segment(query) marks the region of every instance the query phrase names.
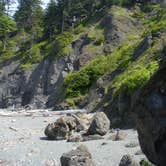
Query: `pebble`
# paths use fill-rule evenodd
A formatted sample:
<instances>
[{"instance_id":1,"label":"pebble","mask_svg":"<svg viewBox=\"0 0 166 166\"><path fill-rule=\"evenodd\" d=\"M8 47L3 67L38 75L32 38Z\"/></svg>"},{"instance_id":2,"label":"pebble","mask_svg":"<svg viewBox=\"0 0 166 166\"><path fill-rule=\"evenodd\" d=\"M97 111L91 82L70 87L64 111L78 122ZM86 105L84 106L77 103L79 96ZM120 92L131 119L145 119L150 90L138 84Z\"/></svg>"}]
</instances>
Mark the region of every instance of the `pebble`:
<instances>
[{"instance_id":1,"label":"pebble","mask_svg":"<svg viewBox=\"0 0 166 166\"><path fill-rule=\"evenodd\" d=\"M8 128L16 132L19 130L13 127L10 127Z\"/></svg>"},{"instance_id":2,"label":"pebble","mask_svg":"<svg viewBox=\"0 0 166 166\"><path fill-rule=\"evenodd\" d=\"M0 159L0 166L6 165L8 162L5 160Z\"/></svg>"},{"instance_id":3,"label":"pebble","mask_svg":"<svg viewBox=\"0 0 166 166\"><path fill-rule=\"evenodd\" d=\"M30 156L28 157L32 156L32 153L28 153L27 156Z\"/></svg>"},{"instance_id":4,"label":"pebble","mask_svg":"<svg viewBox=\"0 0 166 166\"><path fill-rule=\"evenodd\" d=\"M125 145L126 148L134 148L140 145L139 144L138 142L132 142Z\"/></svg>"},{"instance_id":5,"label":"pebble","mask_svg":"<svg viewBox=\"0 0 166 166\"><path fill-rule=\"evenodd\" d=\"M143 154L142 150L138 150L135 154L136 155L143 155Z\"/></svg>"},{"instance_id":6,"label":"pebble","mask_svg":"<svg viewBox=\"0 0 166 166\"><path fill-rule=\"evenodd\" d=\"M13 123L17 121L14 119L11 120L12 124Z\"/></svg>"},{"instance_id":7,"label":"pebble","mask_svg":"<svg viewBox=\"0 0 166 166\"><path fill-rule=\"evenodd\" d=\"M34 148L36 149L32 149L31 152L31 153L35 154L39 154L40 153L40 149Z\"/></svg>"},{"instance_id":8,"label":"pebble","mask_svg":"<svg viewBox=\"0 0 166 166\"><path fill-rule=\"evenodd\" d=\"M103 146L108 144L109 143L103 142L101 145Z\"/></svg>"},{"instance_id":9,"label":"pebble","mask_svg":"<svg viewBox=\"0 0 166 166\"><path fill-rule=\"evenodd\" d=\"M59 165L57 161L53 159L50 159L45 162L45 166L58 166Z\"/></svg>"}]
</instances>

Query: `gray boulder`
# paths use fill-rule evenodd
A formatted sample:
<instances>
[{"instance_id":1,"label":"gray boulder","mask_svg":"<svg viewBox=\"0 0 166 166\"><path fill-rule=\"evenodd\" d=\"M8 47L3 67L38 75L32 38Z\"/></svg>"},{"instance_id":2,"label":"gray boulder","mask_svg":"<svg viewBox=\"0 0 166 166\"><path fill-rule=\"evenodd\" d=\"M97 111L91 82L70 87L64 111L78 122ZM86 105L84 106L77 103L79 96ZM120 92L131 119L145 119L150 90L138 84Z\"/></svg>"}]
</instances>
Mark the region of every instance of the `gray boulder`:
<instances>
[{"instance_id":1,"label":"gray boulder","mask_svg":"<svg viewBox=\"0 0 166 166\"><path fill-rule=\"evenodd\" d=\"M124 155L121 160L119 164L119 166L138 166L140 165L136 163L130 155Z\"/></svg>"},{"instance_id":2,"label":"gray boulder","mask_svg":"<svg viewBox=\"0 0 166 166\"><path fill-rule=\"evenodd\" d=\"M63 154L61 158L60 157L61 165L64 166L95 166L94 162L92 161L92 157L87 148L85 147L87 146L82 145L80 146L75 150L73 150L67 153Z\"/></svg>"},{"instance_id":3,"label":"gray boulder","mask_svg":"<svg viewBox=\"0 0 166 166\"><path fill-rule=\"evenodd\" d=\"M104 114L106 113L101 112L97 112L94 116L91 124L88 130L87 134L90 135L98 134L102 136L104 135L109 131L110 127L110 122L106 115Z\"/></svg>"},{"instance_id":4,"label":"gray boulder","mask_svg":"<svg viewBox=\"0 0 166 166\"><path fill-rule=\"evenodd\" d=\"M63 122L65 121L61 118L62 119L58 119L55 123L48 124L48 125L45 130L45 135L49 138L47 139L58 140L62 140L67 139L68 136L70 132L70 130L66 122Z\"/></svg>"},{"instance_id":5,"label":"gray boulder","mask_svg":"<svg viewBox=\"0 0 166 166\"><path fill-rule=\"evenodd\" d=\"M78 132L83 130L87 127L86 126L82 120L78 117L75 115L70 114L70 115L63 116L60 118L54 123L48 125L45 130L45 135L50 139L57 140L61 140L68 139L72 132Z\"/></svg>"}]
</instances>

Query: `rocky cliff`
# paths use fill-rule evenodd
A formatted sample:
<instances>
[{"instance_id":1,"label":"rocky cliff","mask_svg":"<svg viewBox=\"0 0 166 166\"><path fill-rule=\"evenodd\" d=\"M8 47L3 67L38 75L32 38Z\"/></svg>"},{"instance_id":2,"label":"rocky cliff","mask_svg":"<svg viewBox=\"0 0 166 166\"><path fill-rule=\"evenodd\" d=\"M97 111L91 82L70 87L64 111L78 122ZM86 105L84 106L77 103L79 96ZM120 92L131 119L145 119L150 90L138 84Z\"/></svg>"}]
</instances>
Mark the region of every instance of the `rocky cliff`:
<instances>
[{"instance_id":1,"label":"rocky cliff","mask_svg":"<svg viewBox=\"0 0 166 166\"><path fill-rule=\"evenodd\" d=\"M79 25L73 32L69 32L58 38L65 42L72 34L72 39L64 46L66 51L64 55L51 57L45 53L48 48L54 50L53 54L56 55L57 43L48 44L40 42L34 46L34 50L39 47L35 54L30 58L33 63L29 66L25 62L27 58L26 49L20 53L16 53L21 49L21 40L17 41L17 47L10 58L4 60L3 54L0 59L1 70L0 73L0 108L14 107L20 107L29 105L34 108L53 108L58 109L81 108L85 108L89 111L103 110L111 119L112 124L120 124L129 120L132 95L136 91L141 87L146 84L158 67L158 61L160 60L165 42L165 17L165 10L158 5L149 5L145 7L139 4L131 8L126 8L118 6L112 6L111 8L103 9L94 15L83 27ZM41 57L36 54L39 52L43 53ZM14 40L11 36L11 40Z\"/></svg>"},{"instance_id":2,"label":"rocky cliff","mask_svg":"<svg viewBox=\"0 0 166 166\"><path fill-rule=\"evenodd\" d=\"M133 103L132 111L135 113L137 121L137 126L139 137L140 142L143 152L146 154L150 161L157 165L164 166L166 162L165 154L166 152L166 116L165 112L166 108L166 85L165 87L166 77L165 75L166 71L166 61L165 57L164 57L159 69L152 78L147 85L138 92L134 95L136 95L135 99ZM166 52L164 52L164 55L166 55Z\"/></svg>"},{"instance_id":3,"label":"rocky cliff","mask_svg":"<svg viewBox=\"0 0 166 166\"><path fill-rule=\"evenodd\" d=\"M114 7L99 18L79 34L77 36L70 44L72 51L69 55L62 57L57 58L54 60L47 58L45 58L39 62L32 65L32 66L25 69L24 70L20 69L21 62L17 56L4 62L2 57L1 61L0 86L0 108L13 107L20 107L24 106L29 105L34 108L39 108L54 107L58 103L64 100L63 89L63 84L65 76L71 71L78 71L81 67L86 66L89 62L103 54L107 55L111 53L116 48L132 33L136 30L135 26L139 24L138 23L137 19L132 18L129 16L132 12L126 9L118 7Z\"/></svg>"},{"instance_id":4,"label":"rocky cliff","mask_svg":"<svg viewBox=\"0 0 166 166\"><path fill-rule=\"evenodd\" d=\"M19 107L28 105L32 105L35 108L43 108L50 104L56 102L51 100L55 100L56 96L56 89L61 86L64 77L63 75L63 71L68 70L68 68L67 64L68 60L64 58L62 58L55 61L50 61L46 59L37 64L33 65L29 70L23 71L18 68L19 64L19 61L13 61L10 63L2 67L2 71L0 77L1 86L0 87L0 107L3 108L15 106L13 107Z\"/></svg>"}]
</instances>

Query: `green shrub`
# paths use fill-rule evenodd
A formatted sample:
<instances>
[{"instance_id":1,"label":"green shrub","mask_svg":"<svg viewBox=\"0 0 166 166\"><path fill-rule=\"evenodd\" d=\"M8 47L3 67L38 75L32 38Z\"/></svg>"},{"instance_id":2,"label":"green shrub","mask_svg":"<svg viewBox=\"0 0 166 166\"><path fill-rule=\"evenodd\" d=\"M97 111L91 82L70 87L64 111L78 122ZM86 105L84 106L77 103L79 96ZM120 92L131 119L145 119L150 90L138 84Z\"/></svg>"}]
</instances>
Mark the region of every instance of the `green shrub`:
<instances>
[{"instance_id":1,"label":"green shrub","mask_svg":"<svg viewBox=\"0 0 166 166\"><path fill-rule=\"evenodd\" d=\"M78 96L86 94L89 90L90 86L108 70L107 67L106 61L104 56L102 56L96 59L92 62L86 66L81 69L81 70L77 72L73 72L71 73L65 78L64 85L67 89L66 92L66 96L69 97L78 97Z\"/></svg>"},{"instance_id":2,"label":"green shrub","mask_svg":"<svg viewBox=\"0 0 166 166\"><path fill-rule=\"evenodd\" d=\"M26 42L24 43L23 43L20 49L17 54L18 58L19 58L21 63L20 68L23 69L27 69L31 67L31 65L41 61L43 57L42 58L40 47L40 43L38 44L34 44L31 46L30 42Z\"/></svg>"},{"instance_id":3,"label":"green shrub","mask_svg":"<svg viewBox=\"0 0 166 166\"><path fill-rule=\"evenodd\" d=\"M160 6L161 5L157 5L143 4L145 5L141 5L141 9L144 13L148 13L154 11L152 10L156 10L156 11L161 9Z\"/></svg>"},{"instance_id":4,"label":"green shrub","mask_svg":"<svg viewBox=\"0 0 166 166\"><path fill-rule=\"evenodd\" d=\"M0 41L2 42L3 46L3 50L5 51L8 45L7 44L8 41L7 40L10 32L14 31L15 29L16 31L16 22L9 17L5 15L1 16L0 17Z\"/></svg>"},{"instance_id":5,"label":"green shrub","mask_svg":"<svg viewBox=\"0 0 166 166\"><path fill-rule=\"evenodd\" d=\"M140 166L152 166L152 164L151 164L147 161L143 159L143 160L140 161Z\"/></svg>"},{"instance_id":6,"label":"green shrub","mask_svg":"<svg viewBox=\"0 0 166 166\"><path fill-rule=\"evenodd\" d=\"M75 28L74 33L77 35L83 32L84 31L84 27L81 23L79 26Z\"/></svg>"},{"instance_id":7,"label":"green shrub","mask_svg":"<svg viewBox=\"0 0 166 166\"><path fill-rule=\"evenodd\" d=\"M69 32L64 32L64 33L57 36L55 40L55 56L62 56L69 55L69 54L72 50L71 46L70 45L73 39L73 34Z\"/></svg>"},{"instance_id":8,"label":"green shrub","mask_svg":"<svg viewBox=\"0 0 166 166\"><path fill-rule=\"evenodd\" d=\"M74 109L75 107L76 109L75 103L73 98L68 98L67 100L66 98L66 103L71 107Z\"/></svg>"},{"instance_id":9,"label":"green shrub","mask_svg":"<svg viewBox=\"0 0 166 166\"><path fill-rule=\"evenodd\" d=\"M131 94L139 88L144 86L149 80L153 74L158 68L158 63L156 62L152 62L146 67L139 67L133 71L131 72L133 73L127 73L126 77L122 80L120 87L120 91L121 89L123 93L125 93L130 96Z\"/></svg>"},{"instance_id":10,"label":"green shrub","mask_svg":"<svg viewBox=\"0 0 166 166\"><path fill-rule=\"evenodd\" d=\"M66 93L68 97L76 97L82 94L86 93L86 90L90 83L89 76L84 71L80 71L79 73L74 72L69 74L66 78L64 82L64 84L67 88L67 89Z\"/></svg>"},{"instance_id":11,"label":"green shrub","mask_svg":"<svg viewBox=\"0 0 166 166\"><path fill-rule=\"evenodd\" d=\"M146 30L144 34L146 34L144 35L151 33L155 33L165 28L166 26L166 9L164 8L158 8L157 10L157 14L156 14L149 19L145 21L145 25L147 26L147 32Z\"/></svg>"},{"instance_id":12,"label":"green shrub","mask_svg":"<svg viewBox=\"0 0 166 166\"><path fill-rule=\"evenodd\" d=\"M133 57L134 51L136 47L139 43L137 40L137 39L132 43L131 43L124 45L123 46L119 48L119 52L116 52L119 54L118 59L119 69L124 70L132 63L133 59Z\"/></svg>"},{"instance_id":13,"label":"green shrub","mask_svg":"<svg viewBox=\"0 0 166 166\"><path fill-rule=\"evenodd\" d=\"M28 70L28 68L29 70L32 65L31 63L27 63L25 64L21 64L19 68L24 71Z\"/></svg>"},{"instance_id":14,"label":"green shrub","mask_svg":"<svg viewBox=\"0 0 166 166\"><path fill-rule=\"evenodd\" d=\"M4 62L16 56L16 49L17 41L15 41L15 38L8 38L7 42L7 46L5 50L3 49L3 45L0 41L0 60L2 63L3 65L3 61Z\"/></svg>"},{"instance_id":15,"label":"green shrub","mask_svg":"<svg viewBox=\"0 0 166 166\"><path fill-rule=\"evenodd\" d=\"M102 44L102 42L103 44L105 40L104 35L99 37L94 41L95 46L96 44L97 46Z\"/></svg>"},{"instance_id":16,"label":"green shrub","mask_svg":"<svg viewBox=\"0 0 166 166\"><path fill-rule=\"evenodd\" d=\"M141 11L139 7L135 12L134 10L134 13L132 15L133 18L144 19L145 18L145 14L142 10Z\"/></svg>"}]
</instances>

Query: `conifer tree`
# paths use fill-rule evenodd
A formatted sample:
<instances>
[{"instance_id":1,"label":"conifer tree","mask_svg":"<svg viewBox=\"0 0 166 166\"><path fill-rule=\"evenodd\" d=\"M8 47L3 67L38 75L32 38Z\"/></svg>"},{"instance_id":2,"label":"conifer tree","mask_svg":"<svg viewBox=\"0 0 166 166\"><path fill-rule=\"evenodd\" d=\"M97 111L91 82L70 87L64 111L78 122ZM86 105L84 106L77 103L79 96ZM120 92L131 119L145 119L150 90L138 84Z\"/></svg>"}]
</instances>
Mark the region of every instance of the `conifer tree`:
<instances>
[{"instance_id":1,"label":"conifer tree","mask_svg":"<svg viewBox=\"0 0 166 166\"><path fill-rule=\"evenodd\" d=\"M32 28L38 27L41 22L42 13L41 2L40 0L18 0L19 4L18 9L15 14L15 19L19 28L22 28L28 31L32 30Z\"/></svg>"},{"instance_id":2,"label":"conifer tree","mask_svg":"<svg viewBox=\"0 0 166 166\"><path fill-rule=\"evenodd\" d=\"M45 11L45 13L43 22L44 30L44 37L49 38L49 39L53 38L56 33L58 33L59 21L60 23L58 14L59 12L58 7L56 2L55 0L51 0L48 5Z\"/></svg>"},{"instance_id":3,"label":"conifer tree","mask_svg":"<svg viewBox=\"0 0 166 166\"><path fill-rule=\"evenodd\" d=\"M6 49L8 38L9 33L14 30L16 29L16 25L14 21L9 17L6 15L2 15L4 16L0 16L0 40L3 45L3 51L7 50Z\"/></svg>"},{"instance_id":4,"label":"conifer tree","mask_svg":"<svg viewBox=\"0 0 166 166\"><path fill-rule=\"evenodd\" d=\"M0 0L0 16L2 16L5 12L5 0Z\"/></svg>"}]
</instances>

